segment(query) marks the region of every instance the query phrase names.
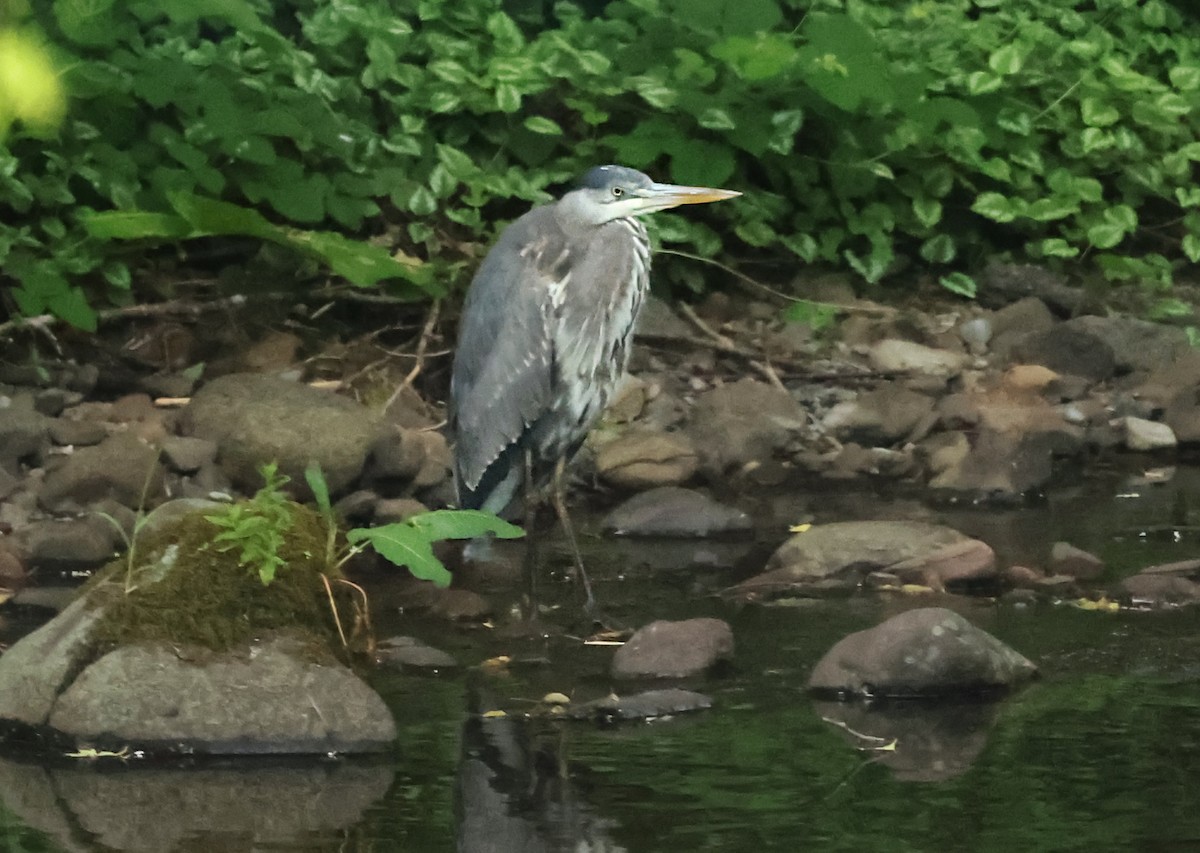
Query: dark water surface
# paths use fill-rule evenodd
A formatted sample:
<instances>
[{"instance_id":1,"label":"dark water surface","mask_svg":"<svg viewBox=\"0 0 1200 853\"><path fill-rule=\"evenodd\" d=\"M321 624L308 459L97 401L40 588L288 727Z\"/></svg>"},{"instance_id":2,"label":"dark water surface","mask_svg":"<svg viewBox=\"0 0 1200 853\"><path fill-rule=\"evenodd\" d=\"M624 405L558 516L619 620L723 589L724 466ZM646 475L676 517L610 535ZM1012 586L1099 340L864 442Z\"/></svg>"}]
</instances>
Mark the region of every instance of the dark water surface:
<instances>
[{"instance_id":1,"label":"dark water surface","mask_svg":"<svg viewBox=\"0 0 1200 853\"><path fill-rule=\"evenodd\" d=\"M1165 483L1146 486L1135 471L1105 470L1038 503L1017 509L932 507L905 496L852 492L768 496L743 505L763 524L762 542L737 544L591 542L591 560L611 611L635 625L656 617L719 615L734 624L737 662L726 673L688 685L714 696L714 709L669 720L610 728L519 718L550 690L584 699L607 694L610 648L583 647L571 639L506 641L484 628L451 630L395 617L382 633L417 633L471 665L504 652L515 659L499 672L430 677L381 675L378 684L396 715L402 733L393 755L383 761L247 762L179 768L0 762L0 827L6 851L466 851L500 853L547 851L1200 851L1200 612L1104 613L1048 603L1022 607L981 599L856 597L739 609L708 594L746 575L784 537L787 523L888 517L939 520L988 541L1007 563L1043 563L1051 542L1064 538L1105 558L1112 580L1146 565L1200 556L1200 469L1184 466ZM908 607L929 604L952 606L1038 663L1043 678L1002 702L872 707L814 702L803 690L811 666L837 639ZM508 717L481 718L469 709L505 708Z\"/></svg>"}]
</instances>

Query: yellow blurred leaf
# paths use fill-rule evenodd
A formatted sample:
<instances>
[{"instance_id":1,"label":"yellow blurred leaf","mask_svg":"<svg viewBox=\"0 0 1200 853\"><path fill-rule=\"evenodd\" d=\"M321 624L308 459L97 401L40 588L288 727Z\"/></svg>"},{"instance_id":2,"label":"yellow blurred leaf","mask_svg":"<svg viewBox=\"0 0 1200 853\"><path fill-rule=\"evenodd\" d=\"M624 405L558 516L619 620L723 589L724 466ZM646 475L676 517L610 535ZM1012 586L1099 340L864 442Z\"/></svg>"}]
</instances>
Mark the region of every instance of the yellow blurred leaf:
<instances>
[{"instance_id":1,"label":"yellow blurred leaf","mask_svg":"<svg viewBox=\"0 0 1200 853\"><path fill-rule=\"evenodd\" d=\"M46 52L38 39L28 31L8 29L0 32L0 118L17 118L32 128L39 130L50 130L57 126L65 113L66 105L65 96L57 74Z\"/></svg>"}]
</instances>

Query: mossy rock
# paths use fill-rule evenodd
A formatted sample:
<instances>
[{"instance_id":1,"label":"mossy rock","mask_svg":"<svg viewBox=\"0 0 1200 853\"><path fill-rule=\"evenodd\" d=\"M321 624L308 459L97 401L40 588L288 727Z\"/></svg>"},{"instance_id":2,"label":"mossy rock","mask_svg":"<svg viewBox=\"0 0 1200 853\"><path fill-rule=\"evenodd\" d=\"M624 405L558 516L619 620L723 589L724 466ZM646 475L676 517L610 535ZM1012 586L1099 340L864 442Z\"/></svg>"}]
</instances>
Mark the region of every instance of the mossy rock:
<instances>
[{"instance_id":1,"label":"mossy rock","mask_svg":"<svg viewBox=\"0 0 1200 853\"><path fill-rule=\"evenodd\" d=\"M345 585L336 582L341 574L326 562L327 529L324 520L311 508L291 503L293 520L280 551L283 562L271 583L263 584L254 566L240 564L240 549L214 541L221 529L206 517L213 511L192 512L136 539L132 554L109 564L91 581L85 591L89 604L103 611L91 634L98 648L158 641L220 652L242 646L268 632L280 630L308 637L315 646L338 650L343 648L331 606L331 592L341 614L353 614L356 603Z\"/></svg>"}]
</instances>

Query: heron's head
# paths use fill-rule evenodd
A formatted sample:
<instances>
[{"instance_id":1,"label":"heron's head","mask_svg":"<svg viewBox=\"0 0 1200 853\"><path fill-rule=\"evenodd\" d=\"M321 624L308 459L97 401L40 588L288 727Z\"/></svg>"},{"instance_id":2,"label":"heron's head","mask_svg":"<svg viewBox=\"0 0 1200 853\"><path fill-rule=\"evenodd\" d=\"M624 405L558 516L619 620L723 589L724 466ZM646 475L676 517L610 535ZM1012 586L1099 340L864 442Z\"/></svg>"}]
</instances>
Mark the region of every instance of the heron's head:
<instances>
[{"instance_id":1,"label":"heron's head","mask_svg":"<svg viewBox=\"0 0 1200 853\"><path fill-rule=\"evenodd\" d=\"M568 214L587 224L598 225L614 220L663 210L686 204L706 203L740 196L740 192L713 188L656 183L643 173L630 168L614 165L606 165L591 169L582 177L577 186L563 197L561 203Z\"/></svg>"}]
</instances>

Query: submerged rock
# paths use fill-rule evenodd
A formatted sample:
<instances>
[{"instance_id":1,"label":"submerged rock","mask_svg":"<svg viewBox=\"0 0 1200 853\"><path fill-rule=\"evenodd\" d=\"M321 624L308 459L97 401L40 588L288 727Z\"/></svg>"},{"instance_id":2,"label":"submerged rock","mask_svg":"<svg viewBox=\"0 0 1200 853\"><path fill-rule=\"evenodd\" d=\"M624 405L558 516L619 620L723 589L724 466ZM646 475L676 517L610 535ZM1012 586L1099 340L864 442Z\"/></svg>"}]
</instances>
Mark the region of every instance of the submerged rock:
<instances>
[{"instance_id":1,"label":"submerged rock","mask_svg":"<svg viewBox=\"0 0 1200 853\"><path fill-rule=\"evenodd\" d=\"M697 491L676 487L663 487L644 492L629 499L611 511L604 521L605 530L623 536L664 537L702 537L745 532L752 529L752 521L748 515L740 510L720 503Z\"/></svg>"},{"instance_id":2,"label":"submerged rock","mask_svg":"<svg viewBox=\"0 0 1200 853\"><path fill-rule=\"evenodd\" d=\"M820 692L862 697L909 697L984 692L1015 685L1034 676L1038 670L1033 663L988 633L974 626L959 614L943 608L923 608L902 613L873 628L851 634L836 643L816 665L809 680L809 689Z\"/></svg>"},{"instance_id":3,"label":"submerged rock","mask_svg":"<svg viewBox=\"0 0 1200 853\"><path fill-rule=\"evenodd\" d=\"M793 536L777 549L767 563L767 571L736 586L732 593L737 597L749 599L778 597L790 592L803 593L831 589L856 587L869 572L899 568L912 580L940 578L942 582L975 578L993 573L995 559L989 547L949 527L922 522L888 521L860 521L819 525Z\"/></svg>"},{"instance_id":4,"label":"submerged rock","mask_svg":"<svg viewBox=\"0 0 1200 853\"><path fill-rule=\"evenodd\" d=\"M652 719L682 713L708 709L712 707L712 699L707 695L677 688L658 689L624 696L612 695L585 703L560 706L562 715L568 718L606 723Z\"/></svg>"},{"instance_id":5,"label":"submerged rock","mask_svg":"<svg viewBox=\"0 0 1200 853\"><path fill-rule=\"evenodd\" d=\"M639 629L614 655L611 671L614 678L682 678L702 673L718 662L732 658L734 647L733 635L730 626L722 620L711 618L697 618L676 622L662 620L653 622Z\"/></svg>"}]
</instances>

